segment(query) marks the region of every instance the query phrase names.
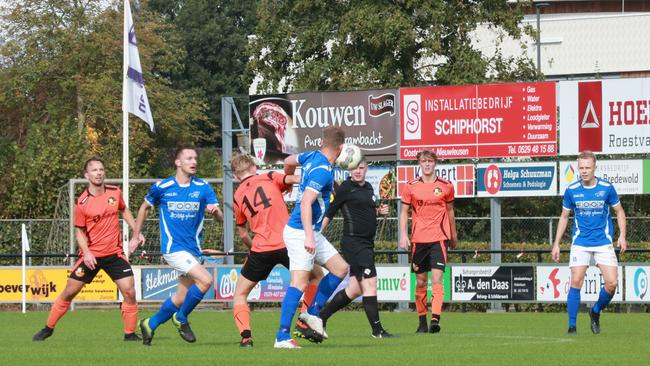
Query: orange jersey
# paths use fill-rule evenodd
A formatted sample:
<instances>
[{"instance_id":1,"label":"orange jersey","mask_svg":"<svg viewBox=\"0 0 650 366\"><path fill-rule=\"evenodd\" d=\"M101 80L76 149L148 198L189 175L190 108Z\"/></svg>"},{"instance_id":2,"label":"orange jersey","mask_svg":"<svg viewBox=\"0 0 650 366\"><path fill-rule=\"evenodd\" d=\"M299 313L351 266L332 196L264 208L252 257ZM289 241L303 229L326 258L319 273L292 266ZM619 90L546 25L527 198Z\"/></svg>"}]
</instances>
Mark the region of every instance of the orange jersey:
<instances>
[{"instance_id":1,"label":"orange jersey","mask_svg":"<svg viewBox=\"0 0 650 366\"><path fill-rule=\"evenodd\" d=\"M74 210L74 225L79 228L85 228L88 241L88 247L92 254L97 257L103 257L122 253L122 237L120 228L118 212L126 208L120 189L118 187L110 185L105 185L105 192L98 196L94 196L87 190L80 195Z\"/></svg>"},{"instance_id":2,"label":"orange jersey","mask_svg":"<svg viewBox=\"0 0 650 366\"><path fill-rule=\"evenodd\" d=\"M434 182L427 183L423 182L421 178L410 182L406 185L401 195L402 202L411 206L412 216L411 242L416 243L429 243L452 239L451 226L447 210L448 204L453 202L454 198L454 189L451 183L438 177Z\"/></svg>"},{"instance_id":3,"label":"orange jersey","mask_svg":"<svg viewBox=\"0 0 650 366\"><path fill-rule=\"evenodd\" d=\"M237 225L243 225L248 221L251 230L254 234L252 251L263 252L281 249L285 247L283 239L283 230L288 221L289 216L282 192L290 187L284 183L285 175L277 172L270 172L265 174L248 177L241 182L234 195L234 208Z\"/></svg>"}]
</instances>

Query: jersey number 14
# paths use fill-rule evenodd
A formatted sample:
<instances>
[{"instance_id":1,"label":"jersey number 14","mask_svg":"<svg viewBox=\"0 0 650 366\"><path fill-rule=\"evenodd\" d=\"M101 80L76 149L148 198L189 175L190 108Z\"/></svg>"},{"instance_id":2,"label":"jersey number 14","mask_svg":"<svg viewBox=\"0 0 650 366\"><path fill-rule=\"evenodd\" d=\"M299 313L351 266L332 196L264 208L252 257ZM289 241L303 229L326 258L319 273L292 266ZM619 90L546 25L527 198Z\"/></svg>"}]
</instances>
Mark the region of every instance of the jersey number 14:
<instances>
[{"instance_id":1,"label":"jersey number 14","mask_svg":"<svg viewBox=\"0 0 650 366\"><path fill-rule=\"evenodd\" d=\"M252 206L248 196L243 197L243 202L248 209L253 218L259 211L254 210L260 206L263 206L262 209L266 209L271 207L271 201L266 195L262 187L258 187L254 194Z\"/></svg>"}]
</instances>

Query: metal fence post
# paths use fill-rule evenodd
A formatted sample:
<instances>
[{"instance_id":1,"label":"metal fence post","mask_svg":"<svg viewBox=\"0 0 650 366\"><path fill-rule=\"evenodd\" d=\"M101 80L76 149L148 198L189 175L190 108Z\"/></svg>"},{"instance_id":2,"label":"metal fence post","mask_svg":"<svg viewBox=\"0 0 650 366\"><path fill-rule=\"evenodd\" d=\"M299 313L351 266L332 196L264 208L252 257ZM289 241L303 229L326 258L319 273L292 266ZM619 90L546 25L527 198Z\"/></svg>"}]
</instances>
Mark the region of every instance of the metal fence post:
<instances>
[{"instance_id":1,"label":"metal fence post","mask_svg":"<svg viewBox=\"0 0 650 366\"><path fill-rule=\"evenodd\" d=\"M490 198L491 238L491 251L497 251L501 250L501 230L502 226L501 217L501 198ZM501 263L501 253L491 253L491 263L497 265ZM492 311L503 311L502 302L491 302L490 307Z\"/></svg>"}]
</instances>

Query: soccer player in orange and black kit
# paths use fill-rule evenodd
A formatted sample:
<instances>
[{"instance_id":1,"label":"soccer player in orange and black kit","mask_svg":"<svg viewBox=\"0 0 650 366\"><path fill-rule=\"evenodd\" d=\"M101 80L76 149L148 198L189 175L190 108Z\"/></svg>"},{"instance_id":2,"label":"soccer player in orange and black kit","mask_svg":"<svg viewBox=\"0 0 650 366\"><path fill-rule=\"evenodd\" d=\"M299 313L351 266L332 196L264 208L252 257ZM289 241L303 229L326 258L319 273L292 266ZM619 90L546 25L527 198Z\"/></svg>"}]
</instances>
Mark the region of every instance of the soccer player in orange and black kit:
<instances>
[{"instance_id":1,"label":"soccer player in orange and black kit","mask_svg":"<svg viewBox=\"0 0 650 366\"><path fill-rule=\"evenodd\" d=\"M84 163L84 174L89 183L88 189L81 194L74 209L75 236L80 249L80 258L72 268L69 279L64 290L58 297L52 307L45 327L33 336L33 341L42 341L51 336L58 321L68 310L72 301L86 283L90 283L102 268L117 285L124 298L121 307L122 318L124 323L124 341L136 341L141 339L135 334L138 312L138 307L136 302L133 272L127 258L124 255L118 214L119 212L132 230L136 222L123 200L119 187L104 184L105 175L103 161L97 157L92 157ZM144 243L144 236L139 236L134 244ZM131 254L136 246L128 247Z\"/></svg>"},{"instance_id":2,"label":"soccer player in orange and black kit","mask_svg":"<svg viewBox=\"0 0 650 366\"><path fill-rule=\"evenodd\" d=\"M400 215L400 247L406 251L412 246L411 251L412 271L416 273L416 284L415 303L419 318L419 324L416 333L436 333L440 331L440 319L444 296L444 289L442 283L443 275L447 259L447 248L455 248L457 237L453 204L454 198L454 189L451 183L435 175L435 168L437 161L436 153L426 150L418 153L417 158L421 171L421 176L417 179L408 183L401 193L402 208ZM432 296L432 314L430 327L427 326L427 278L431 270ZM412 212L412 227L410 241L407 231L409 207Z\"/></svg>"},{"instance_id":3,"label":"soccer player in orange and black kit","mask_svg":"<svg viewBox=\"0 0 650 366\"><path fill-rule=\"evenodd\" d=\"M283 231L289 217L282 193L298 183L300 178L296 176L273 172L258 175L255 162L250 155L238 154L231 159L231 169L240 182L239 186L234 195L234 209L239 236L250 251L237 280L233 304L233 315L242 339L239 346L250 348L253 344L250 322L250 309L247 303L247 297L258 282L266 279L275 266L279 263L289 269L289 259L283 238ZM316 284L311 284L311 295L305 295L305 302L309 303L315 294ZM313 276L316 281L323 275L319 267ZM247 221L250 229L255 235L252 240L248 233Z\"/></svg>"}]
</instances>

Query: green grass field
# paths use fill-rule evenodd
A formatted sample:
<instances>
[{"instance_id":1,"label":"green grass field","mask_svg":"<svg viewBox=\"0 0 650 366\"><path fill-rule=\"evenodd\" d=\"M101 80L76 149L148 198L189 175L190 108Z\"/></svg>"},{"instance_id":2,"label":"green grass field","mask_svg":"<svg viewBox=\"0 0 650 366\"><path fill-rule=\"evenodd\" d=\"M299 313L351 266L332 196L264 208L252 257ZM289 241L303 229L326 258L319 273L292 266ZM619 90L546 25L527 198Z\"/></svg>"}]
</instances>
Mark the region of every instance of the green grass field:
<instances>
[{"instance_id":1,"label":"green grass field","mask_svg":"<svg viewBox=\"0 0 650 366\"><path fill-rule=\"evenodd\" d=\"M415 335L417 316L414 312L381 312L382 321L386 329L400 337L395 339L373 339L363 311L349 311L336 314L328 324L329 340L317 346L301 339L302 350L276 350L272 348L279 317L279 311L253 311L252 322L255 345L254 349L239 349L239 337L229 311L198 310L189 317L199 340L193 345L181 340L170 321L158 328L152 347L145 347L139 342L123 342L119 310L78 310L67 314L59 323L53 336L44 342L31 342L32 335L44 325L47 312L32 312L25 315L15 312L0 312L0 365L7 365L210 365L288 365L292 364L355 365L480 365L650 365L650 314L604 314L601 319L602 335L592 335L589 329L588 314L581 313L578 320L578 336L566 336L566 313L541 314L535 313L447 313L443 315L442 332L434 335ZM148 316L153 312L145 309L140 315Z\"/></svg>"}]
</instances>

